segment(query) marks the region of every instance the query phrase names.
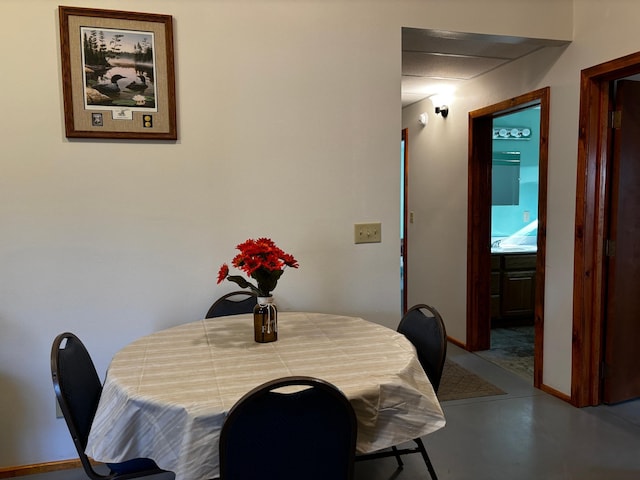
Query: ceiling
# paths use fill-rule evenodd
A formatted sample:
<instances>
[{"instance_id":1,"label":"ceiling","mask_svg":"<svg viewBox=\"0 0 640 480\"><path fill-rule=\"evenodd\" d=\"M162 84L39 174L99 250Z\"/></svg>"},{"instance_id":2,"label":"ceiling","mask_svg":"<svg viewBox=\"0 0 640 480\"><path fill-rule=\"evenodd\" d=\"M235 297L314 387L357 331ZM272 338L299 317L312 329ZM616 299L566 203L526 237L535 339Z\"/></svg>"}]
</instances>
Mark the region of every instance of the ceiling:
<instances>
[{"instance_id":1,"label":"ceiling","mask_svg":"<svg viewBox=\"0 0 640 480\"><path fill-rule=\"evenodd\" d=\"M438 30L430 30L411 28L402 28L402 107L406 106L443 91L453 90L463 82L471 80L505 64L544 48L564 45L569 42L540 39L494 35L463 33Z\"/></svg>"}]
</instances>

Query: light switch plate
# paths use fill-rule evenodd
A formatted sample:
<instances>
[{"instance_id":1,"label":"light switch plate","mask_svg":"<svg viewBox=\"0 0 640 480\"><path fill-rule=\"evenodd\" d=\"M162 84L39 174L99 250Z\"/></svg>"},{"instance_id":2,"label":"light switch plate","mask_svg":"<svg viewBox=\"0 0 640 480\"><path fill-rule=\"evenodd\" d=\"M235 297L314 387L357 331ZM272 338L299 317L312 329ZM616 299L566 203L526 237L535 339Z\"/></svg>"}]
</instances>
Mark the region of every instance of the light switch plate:
<instances>
[{"instance_id":1,"label":"light switch plate","mask_svg":"<svg viewBox=\"0 0 640 480\"><path fill-rule=\"evenodd\" d=\"M375 223L358 223L354 225L354 244L371 243L381 243L381 222Z\"/></svg>"}]
</instances>

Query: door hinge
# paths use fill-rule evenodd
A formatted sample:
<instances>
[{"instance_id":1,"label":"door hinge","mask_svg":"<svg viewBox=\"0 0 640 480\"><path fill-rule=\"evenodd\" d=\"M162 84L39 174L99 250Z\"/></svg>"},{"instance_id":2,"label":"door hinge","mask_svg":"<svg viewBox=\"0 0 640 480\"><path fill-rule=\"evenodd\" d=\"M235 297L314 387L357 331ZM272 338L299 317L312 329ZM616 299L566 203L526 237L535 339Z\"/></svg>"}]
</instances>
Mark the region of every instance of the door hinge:
<instances>
[{"instance_id":1,"label":"door hinge","mask_svg":"<svg viewBox=\"0 0 640 480\"><path fill-rule=\"evenodd\" d=\"M607 239L606 238L604 248L604 252L605 256L610 257L614 257L616 252L616 244L615 240Z\"/></svg>"},{"instance_id":2,"label":"door hinge","mask_svg":"<svg viewBox=\"0 0 640 480\"><path fill-rule=\"evenodd\" d=\"M622 112L619 110L615 111L612 111L611 114L610 120L611 128L614 129L620 129L621 127L621 120Z\"/></svg>"}]
</instances>

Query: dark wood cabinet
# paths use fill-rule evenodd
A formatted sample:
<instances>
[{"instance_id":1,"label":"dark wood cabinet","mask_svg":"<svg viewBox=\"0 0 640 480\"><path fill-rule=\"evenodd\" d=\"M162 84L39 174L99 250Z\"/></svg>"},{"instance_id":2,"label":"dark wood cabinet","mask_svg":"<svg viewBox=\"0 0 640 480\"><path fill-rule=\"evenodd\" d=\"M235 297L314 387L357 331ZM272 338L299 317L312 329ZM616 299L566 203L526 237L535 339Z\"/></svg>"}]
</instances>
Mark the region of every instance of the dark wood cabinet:
<instances>
[{"instance_id":1,"label":"dark wood cabinet","mask_svg":"<svg viewBox=\"0 0 640 480\"><path fill-rule=\"evenodd\" d=\"M491 310L493 326L505 326L513 324L521 324L532 323L534 314L535 296L536 254L523 254L501 253L492 255L491 288Z\"/></svg>"}]
</instances>

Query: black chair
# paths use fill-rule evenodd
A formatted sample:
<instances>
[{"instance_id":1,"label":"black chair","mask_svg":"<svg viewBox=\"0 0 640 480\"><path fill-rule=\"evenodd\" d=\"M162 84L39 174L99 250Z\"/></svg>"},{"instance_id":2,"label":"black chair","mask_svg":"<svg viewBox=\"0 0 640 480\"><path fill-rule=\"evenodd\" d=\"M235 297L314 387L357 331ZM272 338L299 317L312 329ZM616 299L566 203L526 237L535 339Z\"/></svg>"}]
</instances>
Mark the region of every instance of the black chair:
<instances>
[{"instance_id":1,"label":"black chair","mask_svg":"<svg viewBox=\"0 0 640 480\"><path fill-rule=\"evenodd\" d=\"M425 304L419 304L410 308L403 317L398 326L397 331L403 334L416 348L418 359L433 387L437 396L446 356L447 344L446 328L441 316L435 308ZM357 461L394 456L398 463L398 468L402 469L404 465L400 455L420 453L424 460L432 480L437 480L437 476L422 440L418 437L413 440L416 446L412 448L399 448L394 446L391 450L356 456Z\"/></svg>"},{"instance_id":2,"label":"black chair","mask_svg":"<svg viewBox=\"0 0 640 480\"><path fill-rule=\"evenodd\" d=\"M221 297L213 303L206 314L205 318L211 318L229 315L252 313L257 303L257 294L251 291L234 291Z\"/></svg>"},{"instance_id":3,"label":"black chair","mask_svg":"<svg viewBox=\"0 0 640 480\"><path fill-rule=\"evenodd\" d=\"M144 458L139 458L115 464L106 464L109 469L109 473L103 474L95 470L93 465L85 453L88 437L102 391L102 385L97 373L93 362L83 343L74 334L67 332L57 336L53 343L51 353L51 370L54 389L61 410L65 419L83 468L86 474L93 480L122 480L136 478L168 472L159 468L153 460Z\"/></svg>"},{"instance_id":4,"label":"black chair","mask_svg":"<svg viewBox=\"0 0 640 480\"><path fill-rule=\"evenodd\" d=\"M307 480L352 480L357 430L356 417L353 409L347 398L334 386L322 380L310 377L292 376L271 381L259 386L243 396L231 409L221 431L220 442L220 480L283 480L303 478ZM283 387L290 387L284 390L275 391Z\"/></svg>"}]
</instances>

